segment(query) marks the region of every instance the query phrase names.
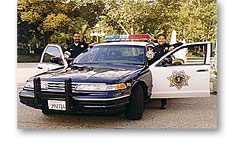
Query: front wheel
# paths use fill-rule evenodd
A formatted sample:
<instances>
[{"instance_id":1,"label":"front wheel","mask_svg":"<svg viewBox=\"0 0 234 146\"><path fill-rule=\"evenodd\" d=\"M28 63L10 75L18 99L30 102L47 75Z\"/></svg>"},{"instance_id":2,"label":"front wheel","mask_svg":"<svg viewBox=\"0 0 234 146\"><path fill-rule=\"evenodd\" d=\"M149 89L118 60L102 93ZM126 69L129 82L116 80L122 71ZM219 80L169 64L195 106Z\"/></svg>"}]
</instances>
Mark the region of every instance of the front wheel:
<instances>
[{"instance_id":1,"label":"front wheel","mask_svg":"<svg viewBox=\"0 0 234 146\"><path fill-rule=\"evenodd\" d=\"M132 93L130 97L130 101L127 105L126 107L125 114L126 118L132 120L138 120L142 118L144 105L143 90L141 86L141 85L137 84L139 85L134 86L132 90Z\"/></svg>"}]
</instances>

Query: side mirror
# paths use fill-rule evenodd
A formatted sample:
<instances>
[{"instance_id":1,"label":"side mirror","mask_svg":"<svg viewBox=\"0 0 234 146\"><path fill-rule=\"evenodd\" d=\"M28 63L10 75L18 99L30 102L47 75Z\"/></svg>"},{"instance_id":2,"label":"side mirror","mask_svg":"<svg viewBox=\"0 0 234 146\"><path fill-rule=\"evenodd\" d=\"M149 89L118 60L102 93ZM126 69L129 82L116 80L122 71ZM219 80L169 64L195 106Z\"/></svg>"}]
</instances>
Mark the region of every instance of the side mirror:
<instances>
[{"instance_id":1,"label":"side mirror","mask_svg":"<svg viewBox=\"0 0 234 146\"><path fill-rule=\"evenodd\" d=\"M50 60L51 63L60 64L58 65L63 65L63 62L61 58L59 57L51 57Z\"/></svg>"},{"instance_id":2,"label":"side mirror","mask_svg":"<svg viewBox=\"0 0 234 146\"><path fill-rule=\"evenodd\" d=\"M155 54L153 51L154 50L149 50L146 52L146 56L148 60L152 60L154 58Z\"/></svg>"}]
</instances>

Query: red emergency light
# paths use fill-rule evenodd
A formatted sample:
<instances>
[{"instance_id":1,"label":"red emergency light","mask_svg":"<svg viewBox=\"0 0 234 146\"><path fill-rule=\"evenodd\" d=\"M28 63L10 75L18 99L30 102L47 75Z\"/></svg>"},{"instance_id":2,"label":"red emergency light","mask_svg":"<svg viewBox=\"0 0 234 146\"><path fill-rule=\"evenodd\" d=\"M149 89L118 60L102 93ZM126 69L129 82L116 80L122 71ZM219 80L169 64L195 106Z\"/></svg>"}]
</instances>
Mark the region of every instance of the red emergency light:
<instances>
[{"instance_id":1,"label":"red emergency light","mask_svg":"<svg viewBox=\"0 0 234 146\"><path fill-rule=\"evenodd\" d=\"M129 39L132 40L150 40L151 36L148 34L132 34L134 35L129 35Z\"/></svg>"}]
</instances>

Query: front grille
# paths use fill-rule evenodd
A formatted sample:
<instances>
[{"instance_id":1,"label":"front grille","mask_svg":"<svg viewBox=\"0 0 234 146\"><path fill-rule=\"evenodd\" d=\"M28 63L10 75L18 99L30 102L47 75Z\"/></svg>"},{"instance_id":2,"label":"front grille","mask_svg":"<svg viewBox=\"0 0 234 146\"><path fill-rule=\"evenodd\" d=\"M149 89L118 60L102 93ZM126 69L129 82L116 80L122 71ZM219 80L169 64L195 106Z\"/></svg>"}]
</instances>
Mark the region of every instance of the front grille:
<instances>
[{"instance_id":1,"label":"front grille","mask_svg":"<svg viewBox=\"0 0 234 146\"><path fill-rule=\"evenodd\" d=\"M53 91L53 89L60 90L65 90L65 83L61 82L48 82L48 89L52 89ZM72 89L74 92L77 85L77 83L73 83L72 85Z\"/></svg>"},{"instance_id":2,"label":"front grille","mask_svg":"<svg viewBox=\"0 0 234 146\"><path fill-rule=\"evenodd\" d=\"M114 91L76 91L76 86L80 83L72 83L72 90L73 96L80 96L84 97L91 96L120 96L123 92L122 90ZM43 92L48 92L48 93L50 92L54 94L56 93L56 92L60 94L65 92L65 83L63 82L48 82L47 85L48 85L48 89L47 90L43 90Z\"/></svg>"}]
</instances>

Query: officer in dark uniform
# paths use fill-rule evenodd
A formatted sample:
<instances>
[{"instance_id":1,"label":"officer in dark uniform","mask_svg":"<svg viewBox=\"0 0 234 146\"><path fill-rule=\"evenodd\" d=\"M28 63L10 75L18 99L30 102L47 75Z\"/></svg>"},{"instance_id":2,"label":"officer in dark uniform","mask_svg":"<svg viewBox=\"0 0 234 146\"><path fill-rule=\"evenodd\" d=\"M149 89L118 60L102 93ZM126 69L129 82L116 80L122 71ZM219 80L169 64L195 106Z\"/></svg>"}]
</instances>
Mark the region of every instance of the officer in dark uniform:
<instances>
[{"instance_id":1,"label":"officer in dark uniform","mask_svg":"<svg viewBox=\"0 0 234 146\"><path fill-rule=\"evenodd\" d=\"M153 51L155 54L154 58L149 61L149 65L150 65L159 59L167 53L172 50L176 47L180 46L182 44L181 42L171 45L168 43L166 41L167 36L166 35L162 33L163 34L158 34L157 37L157 41L158 45L155 47Z\"/></svg>"},{"instance_id":2,"label":"officer in dark uniform","mask_svg":"<svg viewBox=\"0 0 234 146\"><path fill-rule=\"evenodd\" d=\"M163 34L158 34L157 37L157 41L158 45L153 49L153 51L155 54L154 58L149 61L149 65L151 65L152 64L163 56L170 51L174 49L174 48L179 46L183 44L181 42L171 45L168 43L166 41L167 36L166 35L162 33ZM161 99L161 109L166 109L167 103L167 99Z\"/></svg>"},{"instance_id":3,"label":"officer in dark uniform","mask_svg":"<svg viewBox=\"0 0 234 146\"><path fill-rule=\"evenodd\" d=\"M67 49L67 51L71 53L70 58L69 56L69 60L72 59L76 58L76 57L86 50L88 48L88 44L87 43L83 41L82 43L81 38L81 37L79 33L75 32L73 37L74 43L70 44Z\"/></svg>"}]
</instances>

